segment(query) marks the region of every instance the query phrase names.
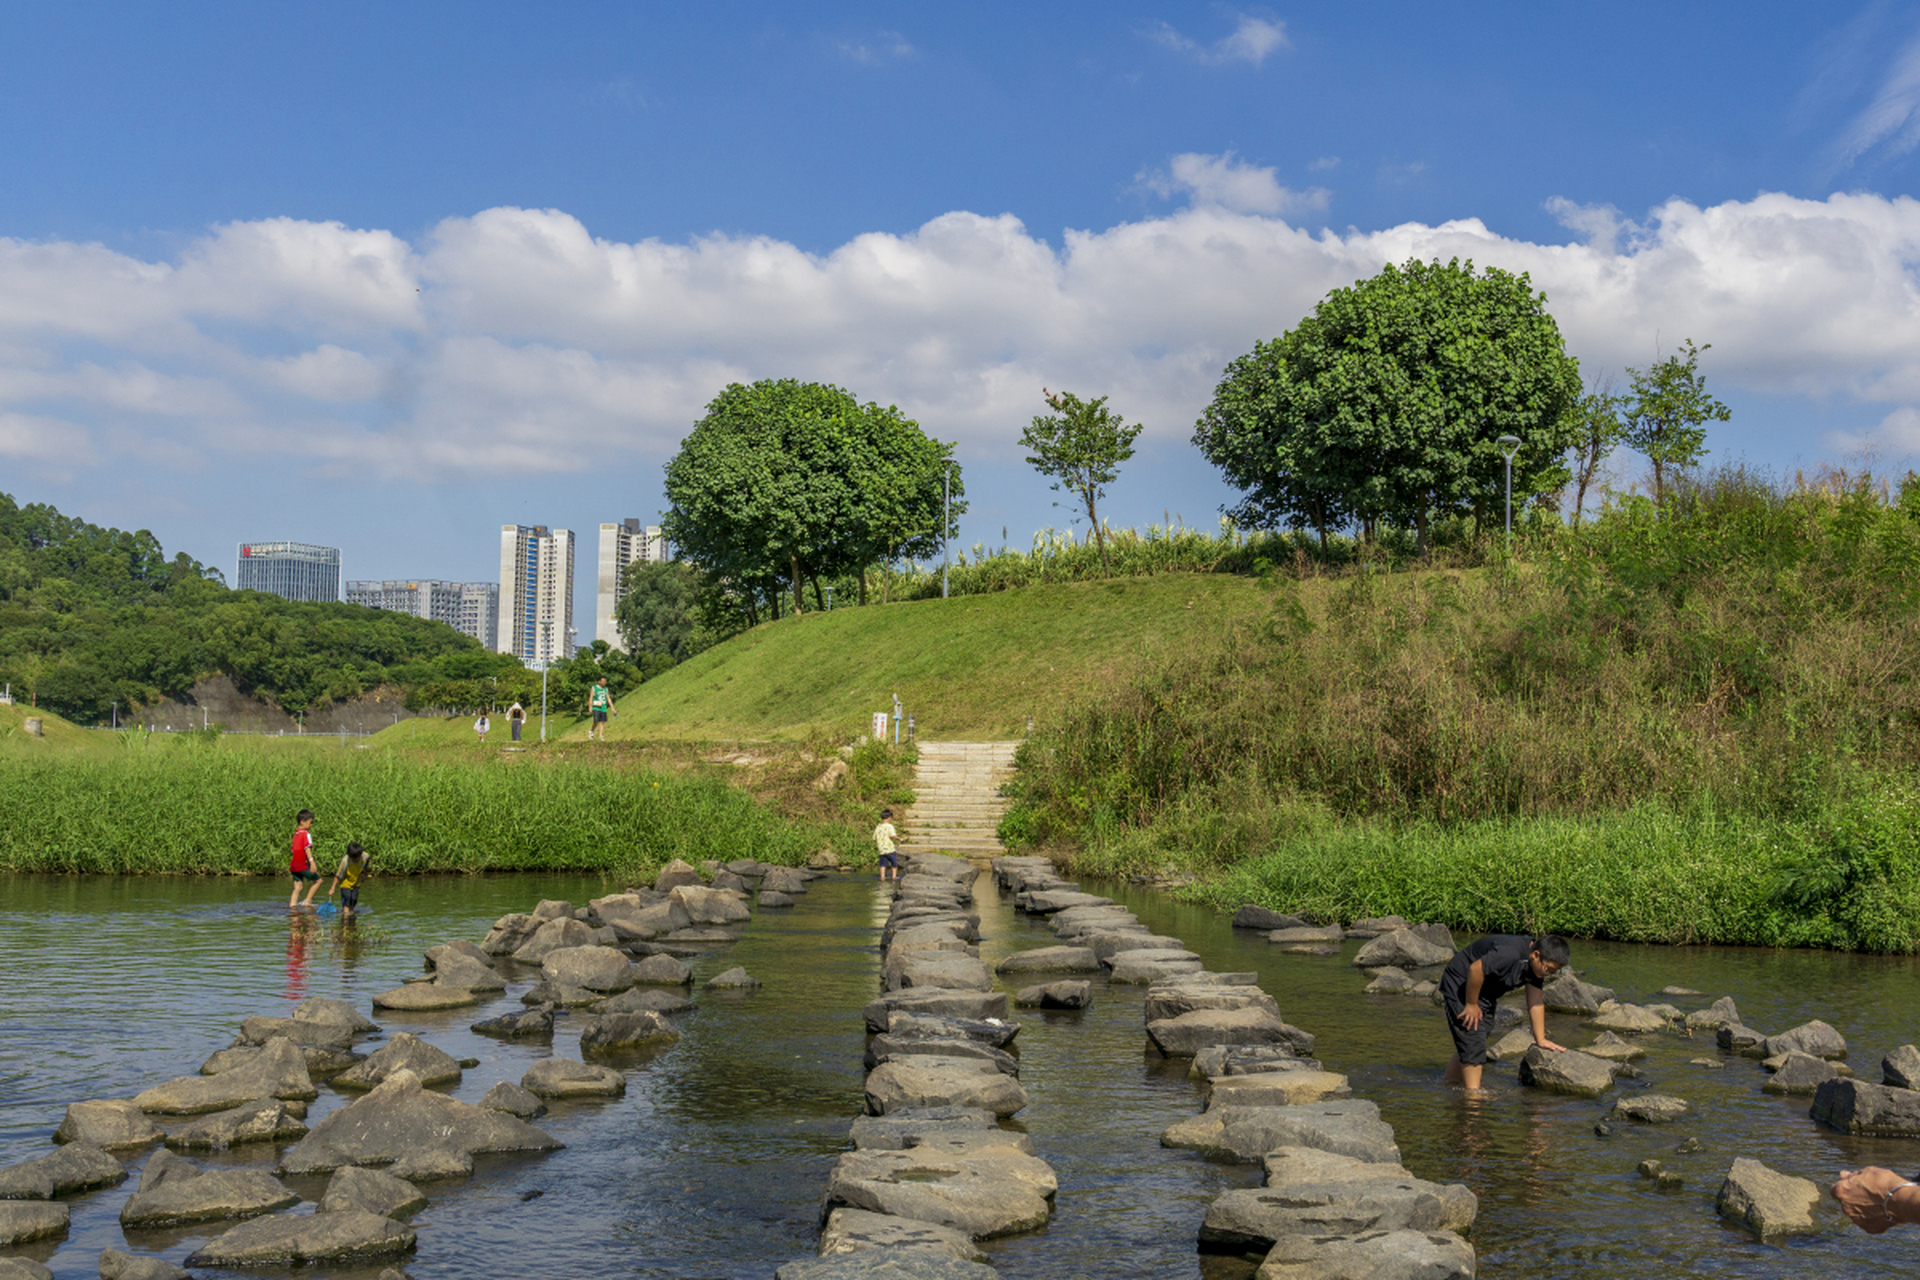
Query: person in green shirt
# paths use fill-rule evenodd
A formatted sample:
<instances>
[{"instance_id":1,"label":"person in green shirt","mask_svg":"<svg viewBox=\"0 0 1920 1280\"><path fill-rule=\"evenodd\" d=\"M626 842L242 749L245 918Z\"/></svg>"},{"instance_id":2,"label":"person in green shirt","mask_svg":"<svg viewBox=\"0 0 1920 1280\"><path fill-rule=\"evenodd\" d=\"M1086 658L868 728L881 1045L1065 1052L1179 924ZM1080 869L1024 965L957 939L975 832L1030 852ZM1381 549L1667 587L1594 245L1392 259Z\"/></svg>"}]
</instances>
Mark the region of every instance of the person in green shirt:
<instances>
[{"instance_id":1,"label":"person in green shirt","mask_svg":"<svg viewBox=\"0 0 1920 1280\"><path fill-rule=\"evenodd\" d=\"M594 739L596 727L601 741L606 741L606 727L609 716L616 713L606 677L602 676L593 687L590 700L591 718L588 736L589 740Z\"/></svg>"}]
</instances>

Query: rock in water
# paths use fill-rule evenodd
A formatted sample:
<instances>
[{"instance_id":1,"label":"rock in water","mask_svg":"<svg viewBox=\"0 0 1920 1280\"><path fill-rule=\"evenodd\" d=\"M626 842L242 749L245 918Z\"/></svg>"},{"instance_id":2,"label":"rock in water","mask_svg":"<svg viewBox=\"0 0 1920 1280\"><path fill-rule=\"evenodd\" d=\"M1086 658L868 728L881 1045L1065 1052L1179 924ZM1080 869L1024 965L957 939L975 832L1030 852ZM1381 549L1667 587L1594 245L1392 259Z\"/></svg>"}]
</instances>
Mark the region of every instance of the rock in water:
<instances>
[{"instance_id":1,"label":"rock in water","mask_svg":"<svg viewBox=\"0 0 1920 1280\"><path fill-rule=\"evenodd\" d=\"M0 1200L51 1200L58 1196L93 1188L117 1185L127 1177L121 1162L100 1148L83 1143L71 1143L50 1154L0 1169Z\"/></svg>"},{"instance_id":2,"label":"rock in water","mask_svg":"<svg viewBox=\"0 0 1920 1280\"><path fill-rule=\"evenodd\" d=\"M318 1211L323 1213L354 1209L377 1214L398 1221L426 1207L427 1199L411 1183L379 1170L348 1166L335 1170L318 1204Z\"/></svg>"},{"instance_id":3,"label":"rock in water","mask_svg":"<svg viewBox=\"0 0 1920 1280\"><path fill-rule=\"evenodd\" d=\"M759 988L762 984L759 980L750 976L744 967L734 967L710 979L705 985L708 990L750 990Z\"/></svg>"},{"instance_id":4,"label":"rock in water","mask_svg":"<svg viewBox=\"0 0 1920 1280\"><path fill-rule=\"evenodd\" d=\"M159 1258L150 1256L139 1256L117 1249L102 1250L99 1261L99 1274L102 1280L189 1280L190 1273Z\"/></svg>"},{"instance_id":5,"label":"rock in water","mask_svg":"<svg viewBox=\"0 0 1920 1280\"><path fill-rule=\"evenodd\" d=\"M1836 1078L1818 1085L1810 1112L1813 1119L1841 1131L1880 1137L1920 1137L1920 1091L1877 1085L1849 1078Z\"/></svg>"},{"instance_id":6,"label":"rock in water","mask_svg":"<svg viewBox=\"0 0 1920 1280\"><path fill-rule=\"evenodd\" d=\"M1838 1077L1839 1073L1833 1064L1823 1059L1797 1052L1787 1054L1773 1074L1762 1086L1764 1092L1787 1094L1813 1094L1824 1081Z\"/></svg>"},{"instance_id":7,"label":"rock in water","mask_svg":"<svg viewBox=\"0 0 1920 1280\"><path fill-rule=\"evenodd\" d=\"M1693 1012L1686 1016L1685 1025L1690 1030L1704 1029L1717 1031L1722 1026L1741 1025L1738 1010L1732 998L1723 996L1715 1001L1708 1009Z\"/></svg>"},{"instance_id":8,"label":"rock in water","mask_svg":"<svg viewBox=\"0 0 1920 1280\"><path fill-rule=\"evenodd\" d=\"M1670 1096L1657 1094L1644 1094L1621 1099L1616 1102L1613 1114L1644 1123L1671 1123L1685 1116L1690 1110L1690 1106L1685 1100Z\"/></svg>"},{"instance_id":9,"label":"rock in water","mask_svg":"<svg viewBox=\"0 0 1920 1280\"><path fill-rule=\"evenodd\" d=\"M793 1260L781 1265L774 1272L774 1280L998 1280L1000 1273L989 1265L960 1259L942 1257L923 1250L876 1248L849 1254Z\"/></svg>"},{"instance_id":10,"label":"rock in water","mask_svg":"<svg viewBox=\"0 0 1920 1280\"><path fill-rule=\"evenodd\" d=\"M305 1104L274 1099L264 1099L203 1117L166 1135L166 1146L176 1149L204 1149L219 1150L251 1142L283 1142L297 1140L309 1131L304 1122Z\"/></svg>"},{"instance_id":11,"label":"rock in water","mask_svg":"<svg viewBox=\"0 0 1920 1280\"><path fill-rule=\"evenodd\" d=\"M935 1224L845 1207L832 1209L821 1232L819 1253L824 1258L870 1250L910 1250L963 1261L982 1262L986 1257L965 1232Z\"/></svg>"},{"instance_id":12,"label":"rock in water","mask_svg":"<svg viewBox=\"0 0 1920 1280\"><path fill-rule=\"evenodd\" d=\"M1762 1237L1793 1231L1812 1230L1811 1210L1819 1199L1819 1190L1811 1181L1778 1173L1760 1162L1746 1158L1736 1158L1716 1198L1716 1210L1722 1217L1745 1226Z\"/></svg>"},{"instance_id":13,"label":"rock in water","mask_svg":"<svg viewBox=\"0 0 1920 1280\"><path fill-rule=\"evenodd\" d=\"M546 1113L547 1109L537 1096L518 1085L508 1081L501 1081L492 1086L481 1099L478 1105L486 1108L505 1112L524 1120L531 1120Z\"/></svg>"},{"instance_id":14,"label":"rock in water","mask_svg":"<svg viewBox=\"0 0 1920 1280\"><path fill-rule=\"evenodd\" d=\"M1846 1041L1835 1028L1821 1020L1816 1019L1769 1038L1763 1042L1764 1056L1769 1057L1792 1052L1804 1053L1817 1058L1828 1059L1845 1057L1847 1050Z\"/></svg>"},{"instance_id":15,"label":"rock in water","mask_svg":"<svg viewBox=\"0 0 1920 1280\"><path fill-rule=\"evenodd\" d=\"M1309 1147L1372 1162L1398 1162L1400 1158L1392 1127L1380 1120L1378 1107L1369 1101L1355 1099L1286 1106L1215 1107L1203 1114L1169 1127L1161 1137L1164 1147L1195 1150L1206 1156L1254 1164L1281 1147Z\"/></svg>"},{"instance_id":16,"label":"rock in water","mask_svg":"<svg viewBox=\"0 0 1920 1280\"><path fill-rule=\"evenodd\" d=\"M616 1097L624 1094L626 1087L624 1075L610 1068L561 1059L547 1059L536 1063L523 1076L520 1086L538 1097L549 1099L567 1099L589 1097Z\"/></svg>"},{"instance_id":17,"label":"rock in water","mask_svg":"<svg viewBox=\"0 0 1920 1280\"><path fill-rule=\"evenodd\" d=\"M459 1081L462 1073L459 1062L450 1055L410 1033L401 1032L355 1067L335 1078L334 1087L358 1090L372 1089L398 1070L409 1070L424 1086Z\"/></svg>"},{"instance_id":18,"label":"rock in water","mask_svg":"<svg viewBox=\"0 0 1920 1280\"><path fill-rule=\"evenodd\" d=\"M9 1246L67 1234L70 1210L65 1203L41 1201L0 1201L0 1246Z\"/></svg>"},{"instance_id":19,"label":"rock in water","mask_svg":"<svg viewBox=\"0 0 1920 1280\"><path fill-rule=\"evenodd\" d=\"M148 1228L170 1226L231 1218L252 1217L298 1204L300 1197L265 1171L239 1169L203 1170L170 1151L162 1151L149 1158L137 1190L125 1203L119 1217L123 1226Z\"/></svg>"},{"instance_id":20,"label":"rock in water","mask_svg":"<svg viewBox=\"0 0 1920 1280\"><path fill-rule=\"evenodd\" d=\"M1596 1097L1612 1085L1615 1072L1614 1065L1576 1050L1554 1052L1535 1045L1521 1058L1518 1073L1520 1084L1578 1097Z\"/></svg>"},{"instance_id":21,"label":"rock in water","mask_svg":"<svg viewBox=\"0 0 1920 1280\"><path fill-rule=\"evenodd\" d=\"M386 1217L354 1209L308 1215L281 1214L244 1223L203 1246L186 1260L190 1267L225 1268L275 1266L389 1256L410 1251L415 1247L415 1233Z\"/></svg>"},{"instance_id":22,"label":"rock in water","mask_svg":"<svg viewBox=\"0 0 1920 1280\"><path fill-rule=\"evenodd\" d=\"M104 1149L141 1147L160 1140L163 1133L132 1100L121 1099L83 1100L69 1105L62 1122L53 1135L56 1143L82 1142Z\"/></svg>"},{"instance_id":23,"label":"rock in water","mask_svg":"<svg viewBox=\"0 0 1920 1280\"><path fill-rule=\"evenodd\" d=\"M134 1103L149 1114L197 1114L231 1109L243 1103L264 1098L310 1101L318 1097L299 1047L283 1037L270 1040L249 1063L215 1076L195 1076L176 1079L146 1090L134 1098Z\"/></svg>"},{"instance_id":24,"label":"rock in water","mask_svg":"<svg viewBox=\"0 0 1920 1280\"><path fill-rule=\"evenodd\" d=\"M1473 1247L1455 1234L1412 1231L1383 1231L1356 1236L1296 1235L1277 1240L1257 1274L1259 1280L1473 1280L1477 1260Z\"/></svg>"},{"instance_id":25,"label":"rock in water","mask_svg":"<svg viewBox=\"0 0 1920 1280\"><path fill-rule=\"evenodd\" d=\"M1442 965L1450 961L1454 953L1452 948L1438 945L1415 933L1410 928L1402 927L1376 937L1360 948L1352 962L1356 966L1365 968L1390 967L1405 969Z\"/></svg>"},{"instance_id":26,"label":"rock in water","mask_svg":"<svg viewBox=\"0 0 1920 1280\"><path fill-rule=\"evenodd\" d=\"M653 1010L588 1016L581 1019L580 1048L583 1054L627 1050L652 1045L669 1045L681 1038L678 1029L661 1014Z\"/></svg>"},{"instance_id":27,"label":"rock in water","mask_svg":"<svg viewBox=\"0 0 1920 1280\"><path fill-rule=\"evenodd\" d=\"M1567 1014L1592 1015L1599 1014L1602 1003L1614 998L1614 992L1610 989L1586 983L1569 973L1561 973L1543 987L1543 997L1546 1007L1553 1012Z\"/></svg>"},{"instance_id":28,"label":"rock in water","mask_svg":"<svg viewBox=\"0 0 1920 1280\"><path fill-rule=\"evenodd\" d=\"M473 1153L507 1151L551 1151L563 1145L543 1131L502 1112L468 1104L425 1089L410 1070L396 1070L373 1091L321 1120L283 1159L280 1171L287 1174L327 1173L346 1165L386 1166L397 1176L450 1176L449 1172L471 1171Z\"/></svg>"},{"instance_id":29,"label":"rock in water","mask_svg":"<svg viewBox=\"0 0 1920 1280\"><path fill-rule=\"evenodd\" d=\"M1910 1044L1898 1047L1882 1059L1883 1083L1888 1086L1909 1089L1920 1089L1920 1048Z\"/></svg>"},{"instance_id":30,"label":"rock in water","mask_svg":"<svg viewBox=\"0 0 1920 1280\"><path fill-rule=\"evenodd\" d=\"M1052 1170L1044 1161L1005 1145L957 1152L918 1147L901 1151L857 1150L841 1154L829 1178L824 1200L827 1207L843 1206L946 1226L979 1240L1033 1230L1047 1224L1057 1183Z\"/></svg>"},{"instance_id":31,"label":"rock in water","mask_svg":"<svg viewBox=\"0 0 1920 1280\"><path fill-rule=\"evenodd\" d=\"M477 1022L469 1029L476 1033L505 1039L528 1038L550 1038L554 1032L555 1014L551 1007L539 1007L516 1014L507 1014Z\"/></svg>"}]
</instances>

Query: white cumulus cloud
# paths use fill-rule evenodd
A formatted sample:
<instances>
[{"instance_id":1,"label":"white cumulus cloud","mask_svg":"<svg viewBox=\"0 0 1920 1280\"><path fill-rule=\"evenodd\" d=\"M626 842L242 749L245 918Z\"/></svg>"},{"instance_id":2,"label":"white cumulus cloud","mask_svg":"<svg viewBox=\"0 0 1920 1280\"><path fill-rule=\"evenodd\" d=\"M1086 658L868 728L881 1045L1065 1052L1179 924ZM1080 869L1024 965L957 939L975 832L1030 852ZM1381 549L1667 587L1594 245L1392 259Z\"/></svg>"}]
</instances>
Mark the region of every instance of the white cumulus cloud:
<instances>
[{"instance_id":1,"label":"white cumulus cloud","mask_svg":"<svg viewBox=\"0 0 1920 1280\"><path fill-rule=\"evenodd\" d=\"M1166 170L1140 172L1136 179L1138 185L1165 199L1184 192L1194 205L1215 205L1234 212L1276 215L1307 210L1324 210L1329 202L1329 192L1322 187L1299 192L1280 186L1273 167L1260 167L1237 161L1231 151L1220 155L1185 153L1172 157Z\"/></svg>"},{"instance_id":2,"label":"white cumulus cloud","mask_svg":"<svg viewBox=\"0 0 1920 1280\"><path fill-rule=\"evenodd\" d=\"M608 240L563 211L497 208L445 221L412 243L392 233L281 219L216 227L167 261L147 261L90 244L0 241L0 458L51 468L107 468L124 456L183 469L214 457L257 466L294 458L336 475L428 479L587 471L663 461L726 382L783 376L828 381L901 409L970 458L1018 462L1017 436L1046 386L1104 395L1161 441L1184 441L1228 360L1297 324L1326 293L1407 258L1454 258L1528 273L1589 370L1644 365L1687 338L1712 345L1703 366L1715 390L1765 392L1878 406L1878 440L1891 452L1920 446L1920 201L1859 194L1809 200L1774 194L1704 207L1675 199L1631 220L1609 208L1551 205L1579 235L1568 244L1503 237L1475 218L1364 231L1303 230L1275 212L1292 198L1268 170L1199 154L1175 158L1161 180L1191 198L1187 208L1098 230L1069 230L1051 244L1009 214L947 213L906 234L868 232L820 254L771 237L710 235L685 242ZM1715 447L1740 453L1739 418ZM1816 425L1799 447L1820 447Z\"/></svg>"},{"instance_id":3,"label":"white cumulus cloud","mask_svg":"<svg viewBox=\"0 0 1920 1280\"><path fill-rule=\"evenodd\" d=\"M1213 42L1204 44L1184 34L1169 24L1162 23L1150 33L1152 38L1163 47L1207 65L1243 62L1258 67L1273 50L1287 46L1284 24L1253 16L1237 14L1237 25L1232 33Z\"/></svg>"}]
</instances>

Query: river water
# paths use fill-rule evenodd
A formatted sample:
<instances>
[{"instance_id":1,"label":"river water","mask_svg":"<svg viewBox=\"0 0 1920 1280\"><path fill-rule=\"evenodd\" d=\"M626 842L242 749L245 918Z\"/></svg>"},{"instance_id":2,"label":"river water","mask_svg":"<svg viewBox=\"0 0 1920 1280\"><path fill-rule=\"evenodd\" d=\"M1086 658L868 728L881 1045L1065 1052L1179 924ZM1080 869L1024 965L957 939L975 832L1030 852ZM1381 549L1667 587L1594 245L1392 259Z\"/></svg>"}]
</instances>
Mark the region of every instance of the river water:
<instances>
[{"instance_id":1,"label":"river water","mask_svg":"<svg viewBox=\"0 0 1920 1280\"><path fill-rule=\"evenodd\" d=\"M694 960L697 982L739 963L766 985L731 998L698 989L679 1044L655 1057L622 1059L630 1090L618 1101L559 1105L539 1123L568 1145L548 1157L483 1157L473 1178L429 1185L411 1276L764 1277L816 1246L820 1194L861 1103L862 1005L876 992L884 902L871 878L818 880L796 910L761 913L738 943ZM1482 1199L1475 1239L1483 1277L1845 1277L1920 1273L1920 1230L1867 1238L1823 1205L1816 1232L1765 1245L1719 1222L1711 1200L1731 1159L1743 1154L1822 1184L1855 1162L1920 1165L1920 1142L1851 1140L1807 1119L1807 1099L1763 1095L1759 1065L1677 1037L1645 1037L1644 1079L1622 1084L1687 1097L1695 1111L1679 1125L1592 1131L1611 1101L1577 1101L1517 1088L1509 1067L1489 1069L1493 1097L1469 1107L1437 1080L1450 1046L1436 1010L1406 997L1368 997L1350 958L1285 956L1216 914L1122 887L1104 887L1158 932L1180 936L1216 970L1255 970L1288 1019L1319 1036L1318 1053L1396 1126L1405 1163L1424 1178L1468 1183ZM480 939L493 919L551 897L581 902L610 890L599 879L533 875L374 880L358 926L289 916L273 882L245 879L0 877L0 1165L42 1155L68 1101L125 1095L194 1070L252 1014L278 1014L309 994L347 998L358 1006L420 971L422 950L451 938ZM986 1246L1006 1278L1246 1277L1249 1264L1195 1253L1196 1228L1215 1195L1258 1182L1258 1168L1211 1163L1159 1147L1159 1132L1200 1108L1194 1084L1144 1047L1141 988L1107 987L1082 1014L1021 1013L1022 1077L1033 1103L1017 1118L1061 1180L1054 1221L1046 1230ZM1730 993L1748 1024L1772 1032L1820 1016L1847 1035L1856 1071L1875 1081L1883 1052L1919 1038L1920 972L1913 961L1789 952L1578 944L1573 965L1629 1000L1650 1000L1669 983L1702 991L1685 1009ZM515 1008L531 974L494 1004L432 1015L381 1013L384 1031L412 1030L456 1056L481 1060L451 1092L469 1102L545 1055L579 1056L564 1021L551 1046L494 1041L467 1030L479 1018ZM124 1234L116 1217L131 1184L74 1198L68 1238L19 1249L66 1277L94 1277L102 1248L129 1248L179 1261L220 1229ZM1015 914L984 876L979 883L984 959L1056 941L1041 922ZM1634 1169L1652 1157L1686 1178L1681 1191L1658 1193ZM1573 1019L1553 1018L1551 1034L1575 1046L1593 1037ZM309 1122L349 1100L324 1086ZM298 1274L372 1277L380 1269L317 1267ZM264 1165L267 1151L241 1147L230 1163ZM316 1199L323 1182L294 1180L294 1190ZM1703 1150L1673 1153L1690 1136Z\"/></svg>"}]
</instances>

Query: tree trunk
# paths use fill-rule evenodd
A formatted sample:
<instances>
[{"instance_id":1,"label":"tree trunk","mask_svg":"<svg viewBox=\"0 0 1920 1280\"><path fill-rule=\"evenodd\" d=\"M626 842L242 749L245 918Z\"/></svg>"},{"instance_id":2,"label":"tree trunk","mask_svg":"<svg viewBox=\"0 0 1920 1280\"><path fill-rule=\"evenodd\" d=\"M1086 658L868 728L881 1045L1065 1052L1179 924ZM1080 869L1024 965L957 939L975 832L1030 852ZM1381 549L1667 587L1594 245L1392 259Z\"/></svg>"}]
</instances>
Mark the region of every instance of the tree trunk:
<instances>
[{"instance_id":1,"label":"tree trunk","mask_svg":"<svg viewBox=\"0 0 1920 1280\"><path fill-rule=\"evenodd\" d=\"M797 556L790 556L791 586L794 603L794 615L797 619L802 614L804 607L804 600L801 583L801 572Z\"/></svg>"},{"instance_id":2,"label":"tree trunk","mask_svg":"<svg viewBox=\"0 0 1920 1280\"><path fill-rule=\"evenodd\" d=\"M864 607L867 603L868 581L867 568L863 565L859 574L859 604Z\"/></svg>"},{"instance_id":3,"label":"tree trunk","mask_svg":"<svg viewBox=\"0 0 1920 1280\"><path fill-rule=\"evenodd\" d=\"M816 601L817 610L824 612L826 608L821 586L816 574L810 572L807 578L813 589Z\"/></svg>"},{"instance_id":4,"label":"tree trunk","mask_svg":"<svg viewBox=\"0 0 1920 1280\"><path fill-rule=\"evenodd\" d=\"M1416 533L1416 556L1426 557L1430 548L1428 547L1430 512L1424 503L1417 508L1415 513Z\"/></svg>"},{"instance_id":5,"label":"tree trunk","mask_svg":"<svg viewBox=\"0 0 1920 1280\"><path fill-rule=\"evenodd\" d=\"M1101 557L1106 578L1112 578L1112 573L1110 563L1104 543L1104 538L1095 509L1095 499L1092 491L1089 487L1085 493L1090 520Z\"/></svg>"},{"instance_id":6,"label":"tree trunk","mask_svg":"<svg viewBox=\"0 0 1920 1280\"><path fill-rule=\"evenodd\" d=\"M1660 459L1656 457L1652 459L1656 489L1656 508L1664 507L1664 468Z\"/></svg>"}]
</instances>

